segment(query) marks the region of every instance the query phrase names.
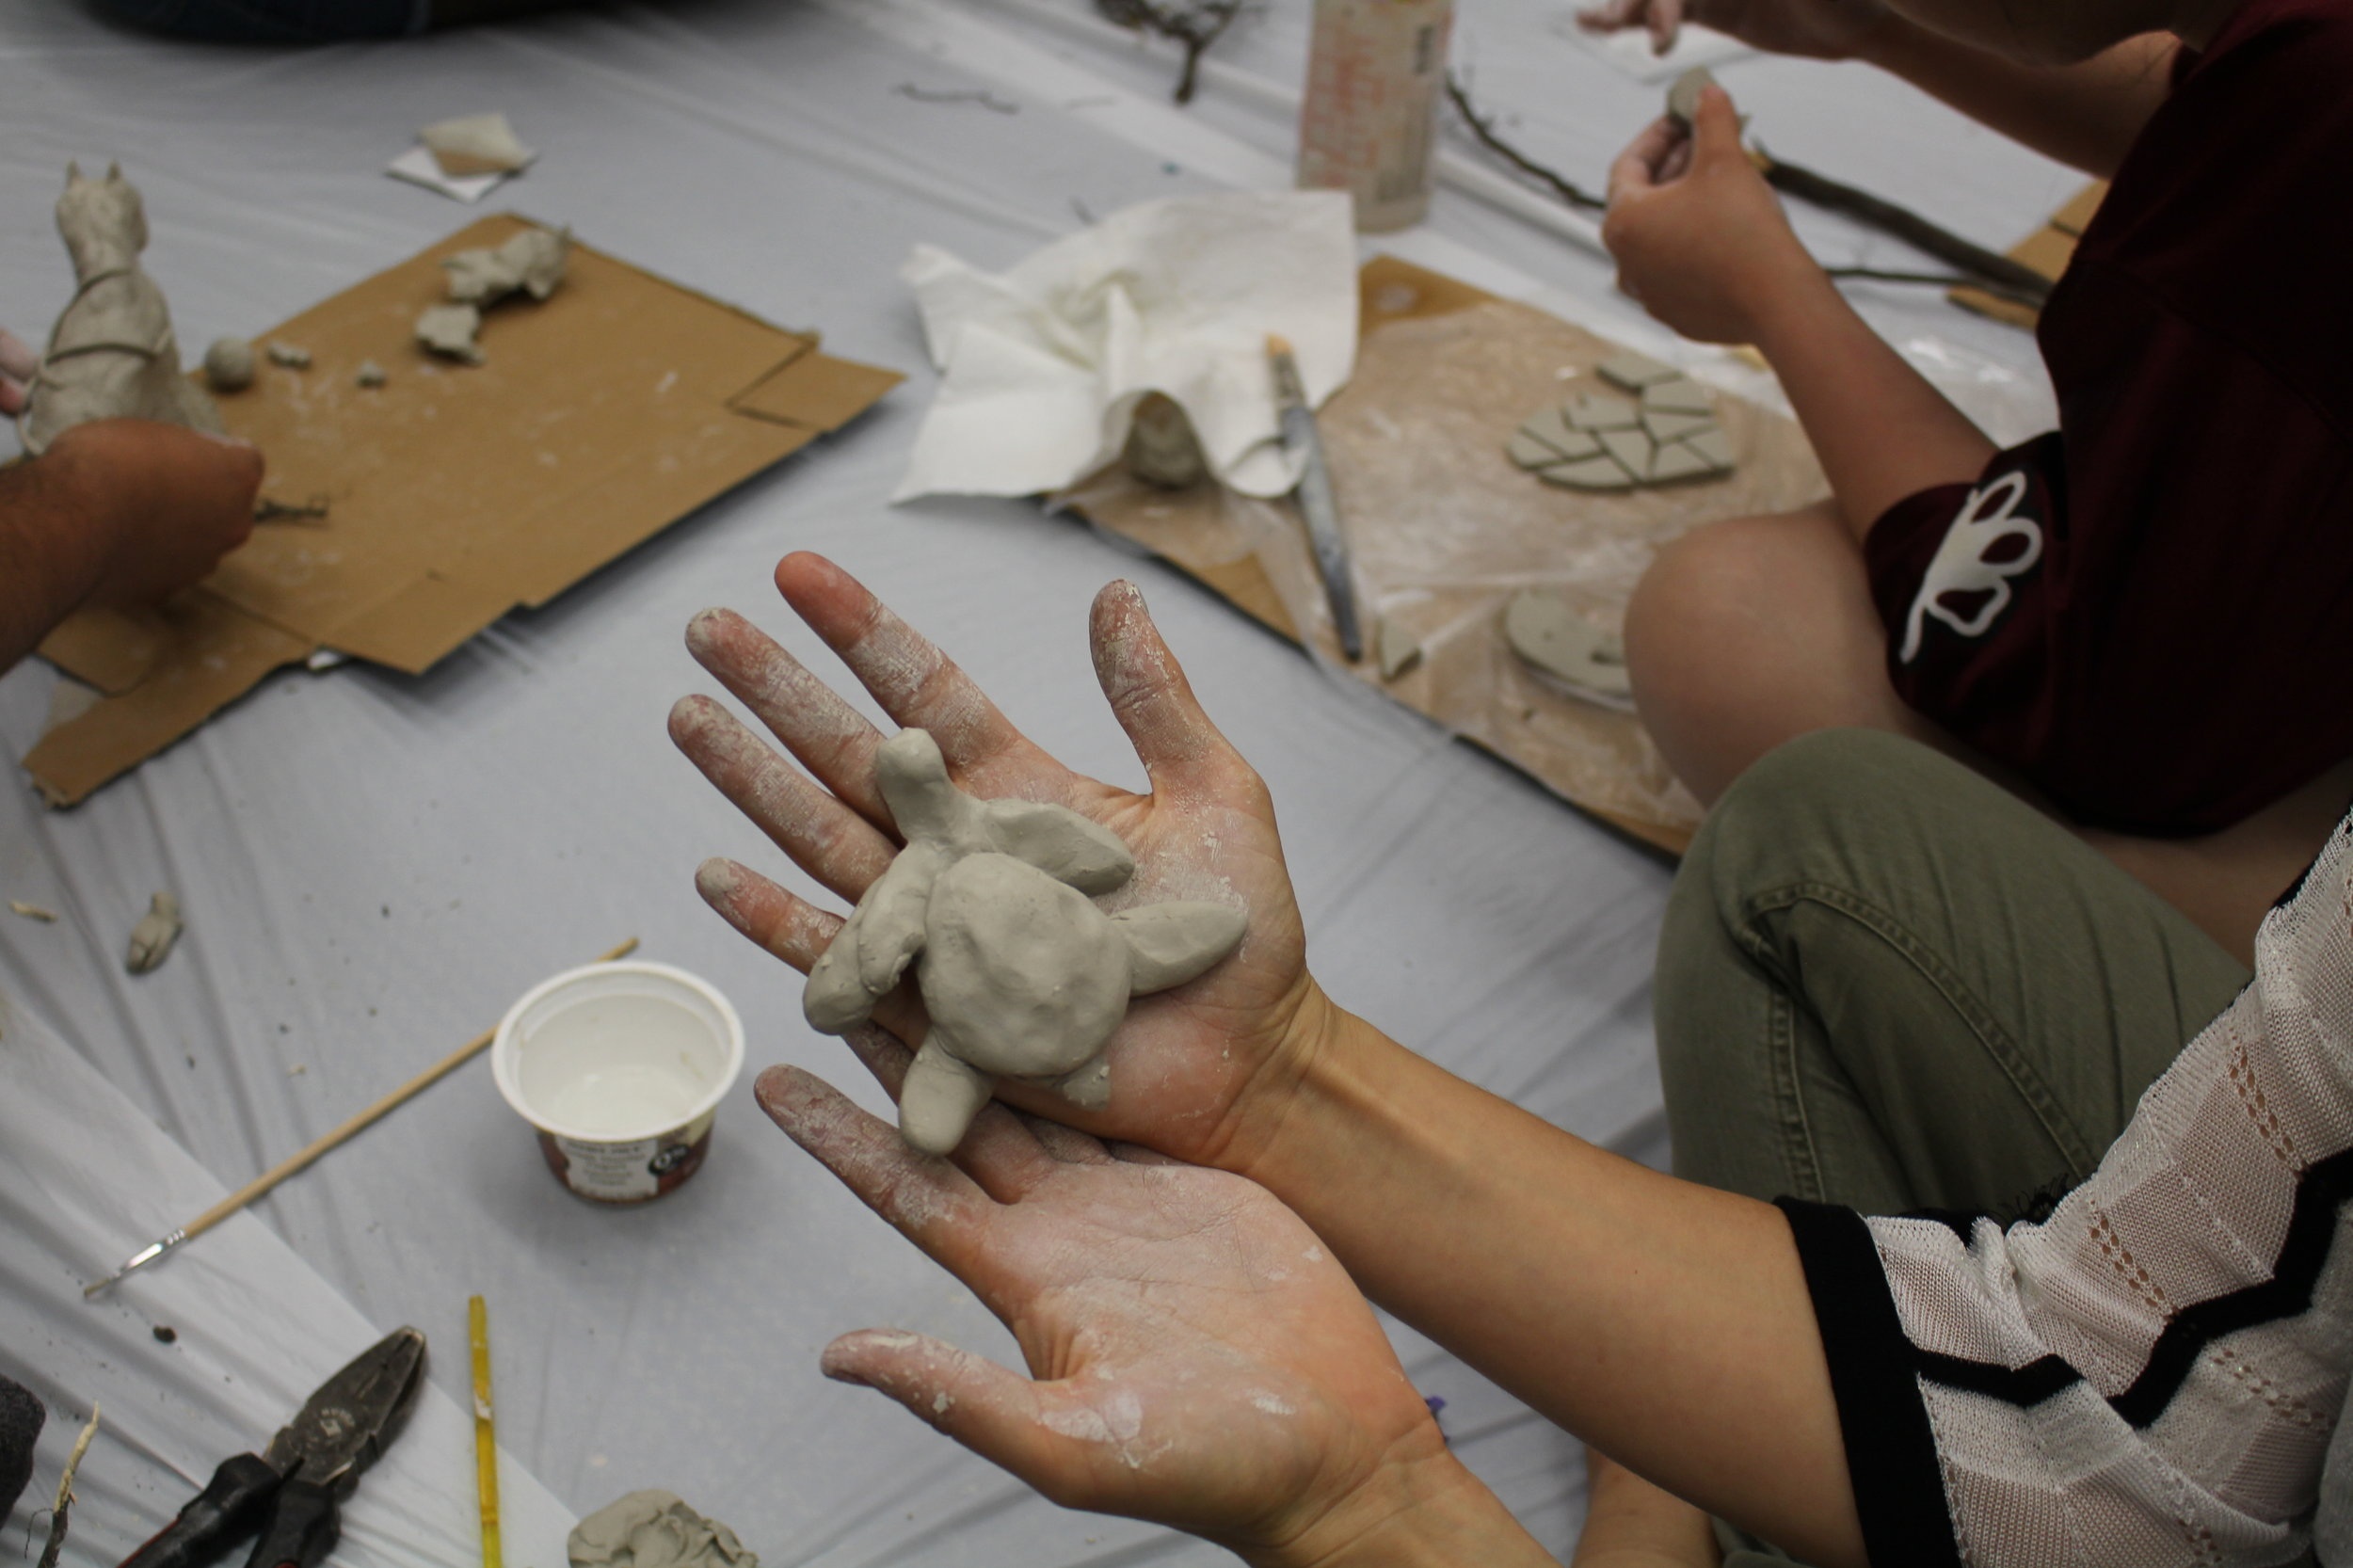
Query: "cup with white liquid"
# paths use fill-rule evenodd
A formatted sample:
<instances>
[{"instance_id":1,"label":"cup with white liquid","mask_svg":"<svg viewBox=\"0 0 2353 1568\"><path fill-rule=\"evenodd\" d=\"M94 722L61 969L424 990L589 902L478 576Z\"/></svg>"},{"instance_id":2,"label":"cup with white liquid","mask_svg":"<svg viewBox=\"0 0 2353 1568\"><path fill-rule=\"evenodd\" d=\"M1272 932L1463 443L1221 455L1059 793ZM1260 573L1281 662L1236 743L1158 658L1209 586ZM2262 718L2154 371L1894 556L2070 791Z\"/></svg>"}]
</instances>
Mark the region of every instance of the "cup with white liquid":
<instances>
[{"instance_id":1,"label":"cup with white liquid","mask_svg":"<svg viewBox=\"0 0 2353 1568\"><path fill-rule=\"evenodd\" d=\"M550 1170L574 1193L600 1203L640 1203L674 1191L699 1168L707 1153L715 1108L740 1073L745 1045L740 1017L720 992L693 974L658 962L620 961L594 965L552 976L522 996L501 1021L491 1050L495 1082L511 1107L534 1127Z\"/></svg>"}]
</instances>

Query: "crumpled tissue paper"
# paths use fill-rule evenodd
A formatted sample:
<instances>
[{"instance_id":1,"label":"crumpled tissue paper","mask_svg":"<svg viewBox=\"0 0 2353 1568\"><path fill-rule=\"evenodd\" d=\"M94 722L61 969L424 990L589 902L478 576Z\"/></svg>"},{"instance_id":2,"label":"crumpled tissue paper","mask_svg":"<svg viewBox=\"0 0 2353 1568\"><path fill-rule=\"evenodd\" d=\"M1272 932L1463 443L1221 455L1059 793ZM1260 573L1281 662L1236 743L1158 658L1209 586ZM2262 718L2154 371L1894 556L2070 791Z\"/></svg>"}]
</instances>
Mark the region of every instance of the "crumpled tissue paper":
<instances>
[{"instance_id":1,"label":"crumpled tissue paper","mask_svg":"<svg viewBox=\"0 0 2353 1568\"><path fill-rule=\"evenodd\" d=\"M1028 495L1065 488L1115 459L1125 447L1135 406L1148 392L1161 392L1186 409L1212 473L1234 489L1256 496L1282 495L1298 481L1298 461L1283 451L1265 343L1270 332L1289 339L1310 405L1319 405L1349 379L1357 344L1356 253L1351 202L1345 192L1311 191L1185 196L1139 204L1044 248L1001 275L986 274L937 248L919 245L901 272L916 296L932 359L944 378L920 428L894 501L938 493Z\"/></svg>"}]
</instances>

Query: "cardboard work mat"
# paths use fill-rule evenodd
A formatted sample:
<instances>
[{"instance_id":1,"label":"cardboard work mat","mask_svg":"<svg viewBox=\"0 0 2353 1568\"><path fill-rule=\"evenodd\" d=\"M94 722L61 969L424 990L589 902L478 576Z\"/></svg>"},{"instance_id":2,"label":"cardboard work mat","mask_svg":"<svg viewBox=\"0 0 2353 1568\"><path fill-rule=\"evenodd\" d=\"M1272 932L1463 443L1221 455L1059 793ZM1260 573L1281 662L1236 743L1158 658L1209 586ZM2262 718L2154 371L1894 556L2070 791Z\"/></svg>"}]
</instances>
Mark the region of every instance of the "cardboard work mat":
<instances>
[{"instance_id":1,"label":"cardboard work mat","mask_svg":"<svg viewBox=\"0 0 2353 1568\"><path fill-rule=\"evenodd\" d=\"M502 243L526 222L492 216L258 337L309 351L306 370L263 361L252 388L216 399L231 433L255 440L268 459L264 498L285 507L323 503L326 515L267 521L204 583L153 612L79 614L41 644L42 654L104 695L94 707L46 733L23 763L52 805L70 805L193 729L276 668L327 649L419 674L514 606L538 606L664 528L867 409L903 377L821 353L815 333L788 331L575 243L565 283L544 303L519 295L486 311L479 367L430 358L411 339L418 312L444 297L442 256ZM389 374L382 388L360 388L354 376L371 359Z\"/></svg>"},{"instance_id":2,"label":"cardboard work mat","mask_svg":"<svg viewBox=\"0 0 2353 1568\"><path fill-rule=\"evenodd\" d=\"M1791 420L1711 389L1715 416L1735 447L1737 471L1722 479L1616 494L1579 493L1548 486L1510 463L1502 448L1520 423L1546 404L1609 388L1592 372L1621 346L1536 310L1385 256L1361 272L1363 340L1353 379L1318 414L1371 642L1373 614L1409 631L1424 649L1419 664L1385 684L1370 655L1354 666L1342 661L1304 531L1292 504L1257 502L1207 484L1180 493L1151 489L1114 468L1063 499L1098 526L1150 549L1294 642L1303 636L1326 666L1369 684L1527 772L1567 800L1657 846L1679 853L1700 820L1698 803L1675 783L1635 715L1583 699L1531 671L1508 649L1499 626L1510 598L1526 587L1556 590L1602 627L1618 629L1634 585L1661 545L1695 526L1735 516L1791 509L1826 497L1829 488L1801 430Z\"/></svg>"}]
</instances>

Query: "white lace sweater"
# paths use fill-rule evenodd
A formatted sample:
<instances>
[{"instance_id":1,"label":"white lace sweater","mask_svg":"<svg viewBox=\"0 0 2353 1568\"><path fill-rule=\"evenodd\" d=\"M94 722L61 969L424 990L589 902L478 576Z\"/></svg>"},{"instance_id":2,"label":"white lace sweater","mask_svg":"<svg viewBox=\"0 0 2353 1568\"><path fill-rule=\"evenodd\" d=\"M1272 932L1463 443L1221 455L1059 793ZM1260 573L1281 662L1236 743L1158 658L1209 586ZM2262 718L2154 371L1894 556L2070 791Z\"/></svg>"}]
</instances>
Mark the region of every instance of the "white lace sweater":
<instances>
[{"instance_id":1,"label":"white lace sweater","mask_svg":"<svg viewBox=\"0 0 2353 1568\"><path fill-rule=\"evenodd\" d=\"M2329 1568L2353 1568L2353 1436L2339 1440L2353 1354L2353 821L2348 821L2258 936L2255 980L2150 1089L2095 1174L2040 1224L1920 1217L1862 1219L1849 1210L1785 1200L1821 1325L1870 1556L1882 1568L1932 1565L2267 1565L2297 1561L2311 1548Z\"/></svg>"}]
</instances>

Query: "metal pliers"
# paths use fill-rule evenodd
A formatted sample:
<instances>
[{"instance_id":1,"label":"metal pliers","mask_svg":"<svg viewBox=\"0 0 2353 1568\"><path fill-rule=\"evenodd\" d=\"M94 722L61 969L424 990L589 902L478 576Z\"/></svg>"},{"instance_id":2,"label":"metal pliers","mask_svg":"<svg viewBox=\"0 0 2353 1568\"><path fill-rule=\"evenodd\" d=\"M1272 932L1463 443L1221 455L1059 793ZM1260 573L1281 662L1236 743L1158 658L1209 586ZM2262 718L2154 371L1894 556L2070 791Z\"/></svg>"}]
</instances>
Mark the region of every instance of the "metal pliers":
<instances>
[{"instance_id":1,"label":"metal pliers","mask_svg":"<svg viewBox=\"0 0 2353 1568\"><path fill-rule=\"evenodd\" d=\"M368 1350L320 1386L289 1425L278 1432L261 1454L241 1453L222 1462L202 1492L181 1510L169 1526L126 1559L120 1568L201 1568L244 1536L260 1532L246 1568L316 1568L340 1540L340 1505L400 1427L422 1386L425 1342L423 1333L405 1326Z\"/></svg>"}]
</instances>

